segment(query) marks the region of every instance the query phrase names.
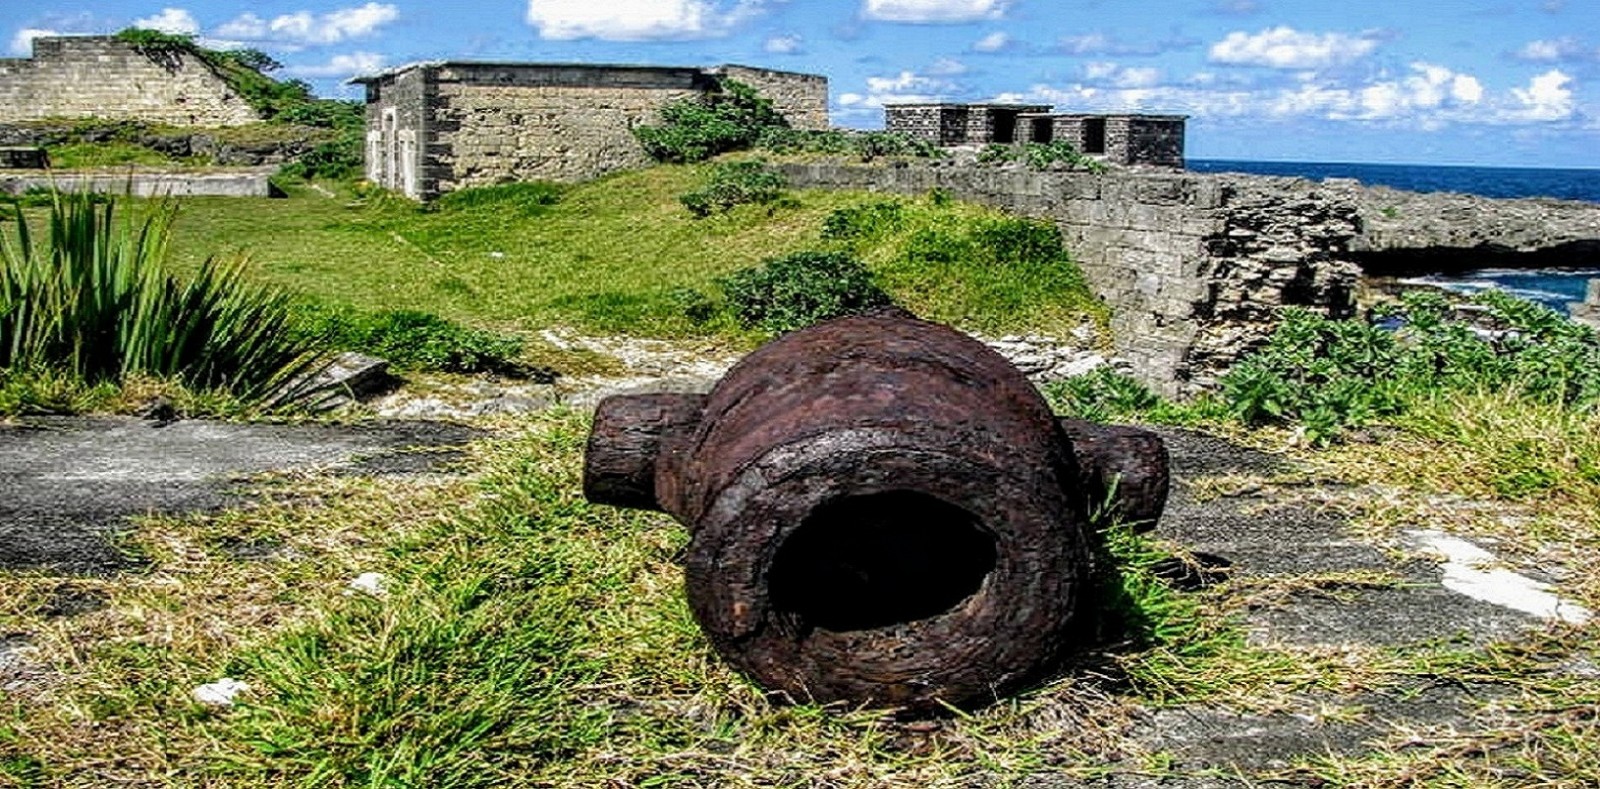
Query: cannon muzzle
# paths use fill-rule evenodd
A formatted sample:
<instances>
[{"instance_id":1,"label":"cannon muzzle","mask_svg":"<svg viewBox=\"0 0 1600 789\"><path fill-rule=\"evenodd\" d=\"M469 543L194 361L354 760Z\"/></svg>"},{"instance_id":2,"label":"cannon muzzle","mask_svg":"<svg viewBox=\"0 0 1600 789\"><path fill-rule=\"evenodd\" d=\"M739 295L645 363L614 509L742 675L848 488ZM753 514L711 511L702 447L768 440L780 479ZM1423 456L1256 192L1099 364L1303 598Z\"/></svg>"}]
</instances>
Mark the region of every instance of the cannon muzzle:
<instances>
[{"instance_id":1,"label":"cannon muzzle","mask_svg":"<svg viewBox=\"0 0 1600 789\"><path fill-rule=\"evenodd\" d=\"M947 327L888 311L826 322L775 340L740 361L708 395L668 394L617 396L601 402L587 449L583 489L592 502L666 511L690 529L686 592L695 615L719 653L761 685L799 700L916 707L982 702L1043 674L1071 647L1075 613L1087 590L1093 553L1088 514L1108 510L1125 520L1154 524L1165 504L1168 482L1167 455L1160 439L1147 431L1057 419L1024 375L989 347Z\"/></svg>"}]
</instances>

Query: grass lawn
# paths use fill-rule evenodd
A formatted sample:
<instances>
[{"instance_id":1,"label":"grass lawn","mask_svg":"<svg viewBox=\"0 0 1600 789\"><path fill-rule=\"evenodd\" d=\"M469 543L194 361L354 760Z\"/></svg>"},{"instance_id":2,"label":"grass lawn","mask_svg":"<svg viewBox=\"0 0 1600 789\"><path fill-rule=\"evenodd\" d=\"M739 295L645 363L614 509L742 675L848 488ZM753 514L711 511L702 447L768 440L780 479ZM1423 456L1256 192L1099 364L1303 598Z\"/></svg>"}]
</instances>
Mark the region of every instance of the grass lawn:
<instances>
[{"instance_id":1,"label":"grass lawn","mask_svg":"<svg viewBox=\"0 0 1600 789\"><path fill-rule=\"evenodd\" d=\"M697 325L683 314L687 289L715 296L714 278L796 250L838 247L820 238L825 219L838 208L884 200L883 196L805 190L776 206L741 206L726 214L696 220L676 199L700 185L704 167L661 166L561 189L552 205L548 189L511 187L483 190L425 212L410 202L383 195L359 198L346 191L331 199L311 189L296 188L289 199L190 198L184 201L173 244L175 258L189 266L219 251L244 250L257 262L262 277L317 298L372 309L418 309L483 327L527 330L562 324L593 332L669 338L729 332L727 325ZM1074 266L985 265L965 260L910 260L907 241L919 234L970 235L1003 215L977 206L898 198L907 208L898 228L852 245L899 302L924 316L986 331L1066 331L1086 321L1103 321L1105 309L1093 299Z\"/></svg>"}]
</instances>

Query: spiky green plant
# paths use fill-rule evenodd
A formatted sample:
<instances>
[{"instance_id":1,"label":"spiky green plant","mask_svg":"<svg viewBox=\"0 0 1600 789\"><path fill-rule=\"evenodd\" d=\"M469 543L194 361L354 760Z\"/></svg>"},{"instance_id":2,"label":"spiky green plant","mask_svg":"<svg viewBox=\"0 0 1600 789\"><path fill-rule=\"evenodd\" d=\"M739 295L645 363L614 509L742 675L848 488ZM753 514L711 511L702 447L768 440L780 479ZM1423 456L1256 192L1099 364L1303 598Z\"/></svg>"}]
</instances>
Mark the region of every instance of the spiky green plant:
<instances>
[{"instance_id":1,"label":"spiky green plant","mask_svg":"<svg viewBox=\"0 0 1600 789\"><path fill-rule=\"evenodd\" d=\"M117 382L130 373L170 379L196 390L222 390L248 401L262 400L319 362L317 351L302 334L291 331L289 295L248 281L245 259L207 259L191 277L178 278L163 267L175 204L162 204L140 221L115 218L115 200L98 205L86 195L62 195L51 203L48 240L36 245L22 211L16 211L14 240L0 232L0 369L50 370L78 377L88 383Z\"/></svg>"}]
</instances>

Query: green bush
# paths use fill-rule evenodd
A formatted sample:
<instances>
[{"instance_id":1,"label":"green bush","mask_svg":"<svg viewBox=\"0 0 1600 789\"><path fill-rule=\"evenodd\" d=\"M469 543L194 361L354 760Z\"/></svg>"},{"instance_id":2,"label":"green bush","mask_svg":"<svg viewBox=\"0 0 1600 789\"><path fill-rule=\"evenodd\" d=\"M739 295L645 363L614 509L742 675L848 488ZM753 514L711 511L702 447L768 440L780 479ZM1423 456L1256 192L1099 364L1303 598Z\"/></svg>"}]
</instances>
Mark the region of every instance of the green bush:
<instances>
[{"instance_id":1,"label":"green bush","mask_svg":"<svg viewBox=\"0 0 1600 789\"><path fill-rule=\"evenodd\" d=\"M900 133L880 131L828 130L802 130L776 127L765 130L756 140L755 147L780 154L811 153L825 155L851 155L867 161L886 156L924 158L938 158L946 155L942 148L931 142Z\"/></svg>"},{"instance_id":2,"label":"green bush","mask_svg":"<svg viewBox=\"0 0 1600 789\"><path fill-rule=\"evenodd\" d=\"M1112 423L1136 420L1160 405L1160 399L1142 383L1107 366L1102 366L1086 374L1047 384L1045 388L1046 396L1061 414L1101 423Z\"/></svg>"},{"instance_id":3,"label":"green bush","mask_svg":"<svg viewBox=\"0 0 1600 789\"><path fill-rule=\"evenodd\" d=\"M527 378L531 371L519 361L524 345L518 338L466 327L429 313L411 310L391 310L369 313L359 312L354 309L307 305L300 308L298 333L328 347L368 354L388 360L396 369L470 374L487 373Z\"/></svg>"},{"instance_id":4,"label":"green bush","mask_svg":"<svg viewBox=\"0 0 1600 789\"><path fill-rule=\"evenodd\" d=\"M662 124L635 127L634 133L648 155L660 162L690 163L702 161L720 153L748 149L767 129L787 127L787 122L768 99L761 97L754 88L734 80L723 80L720 91L703 98L681 100L667 105L661 109Z\"/></svg>"},{"instance_id":5,"label":"green bush","mask_svg":"<svg viewBox=\"0 0 1600 789\"><path fill-rule=\"evenodd\" d=\"M1062 140L1049 143L990 144L978 153L979 163L998 163L1021 162L1031 169L1038 170L1048 169L1059 164L1070 168L1100 173L1106 168L1102 162L1084 155L1071 143Z\"/></svg>"},{"instance_id":6,"label":"green bush","mask_svg":"<svg viewBox=\"0 0 1600 789\"><path fill-rule=\"evenodd\" d=\"M726 212L739 205L754 204L770 204L778 201L783 196L788 184L784 176L759 160L713 164L706 184L699 189L680 196L680 201L696 217L703 218L715 213Z\"/></svg>"},{"instance_id":7,"label":"green bush","mask_svg":"<svg viewBox=\"0 0 1600 789\"><path fill-rule=\"evenodd\" d=\"M897 201L889 200L850 206L833 211L824 220L821 237L826 240L849 240L875 237L900 229L904 220L904 205Z\"/></svg>"},{"instance_id":8,"label":"green bush","mask_svg":"<svg viewBox=\"0 0 1600 789\"><path fill-rule=\"evenodd\" d=\"M1286 310L1280 325L1265 347L1235 366L1221 381L1221 395L1233 416L1248 424L1298 424L1315 444L1332 441L1344 428L1407 412L1416 402L1447 392L1508 392L1534 402L1569 407L1589 407L1600 400L1600 340L1594 332L1544 307L1490 290L1474 300L1481 310L1480 327L1454 317L1450 303L1431 291L1408 293L1398 305L1381 311L1377 317L1398 325L1395 331L1360 320L1332 320L1302 309Z\"/></svg>"},{"instance_id":9,"label":"green bush","mask_svg":"<svg viewBox=\"0 0 1600 789\"><path fill-rule=\"evenodd\" d=\"M872 275L861 261L846 253L806 251L770 260L760 266L739 271L717 282L737 320L744 328L760 328L775 334L795 330L816 322L865 311L891 303L887 294L876 284Z\"/></svg>"},{"instance_id":10,"label":"green bush","mask_svg":"<svg viewBox=\"0 0 1600 789\"><path fill-rule=\"evenodd\" d=\"M0 236L0 369L50 371L92 384L121 382L126 375L139 374L174 380L194 390L225 390L246 401L263 401L287 380L317 364L316 344L293 333L288 295L247 281L244 260L206 260L191 278L179 278L164 270L169 226L176 210L171 204L157 210L140 223L114 221L114 201L100 205L88 195L60 195L51 204L48 240L35 246L26 220L18 211L14 238Z\"/></svg>"}]
</instances>

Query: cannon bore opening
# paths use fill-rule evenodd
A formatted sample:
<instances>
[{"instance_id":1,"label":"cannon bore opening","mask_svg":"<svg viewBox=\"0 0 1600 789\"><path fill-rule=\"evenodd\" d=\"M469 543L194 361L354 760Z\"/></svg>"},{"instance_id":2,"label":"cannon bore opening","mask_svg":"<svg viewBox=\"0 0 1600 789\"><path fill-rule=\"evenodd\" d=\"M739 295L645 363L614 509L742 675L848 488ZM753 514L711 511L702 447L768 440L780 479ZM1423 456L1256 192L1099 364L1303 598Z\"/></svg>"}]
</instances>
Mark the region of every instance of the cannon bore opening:
<instances>
[{"instance_id":1,"label":"cannon bore opening","mask_svg":"<svg viewBox=\"0 0 1600 789\"><path fill-rule=\"evenodd\" d=\"M779 548L771 566L768 586L774 611L796 617L802 626L841 632L876 629L933 617L948 611L978 591L997 562L997 546L994 537L980 527L977 517L959 507L926 494L908 491L889 492L841 498L816 508Z\"/></svg>"}]
</instances>

